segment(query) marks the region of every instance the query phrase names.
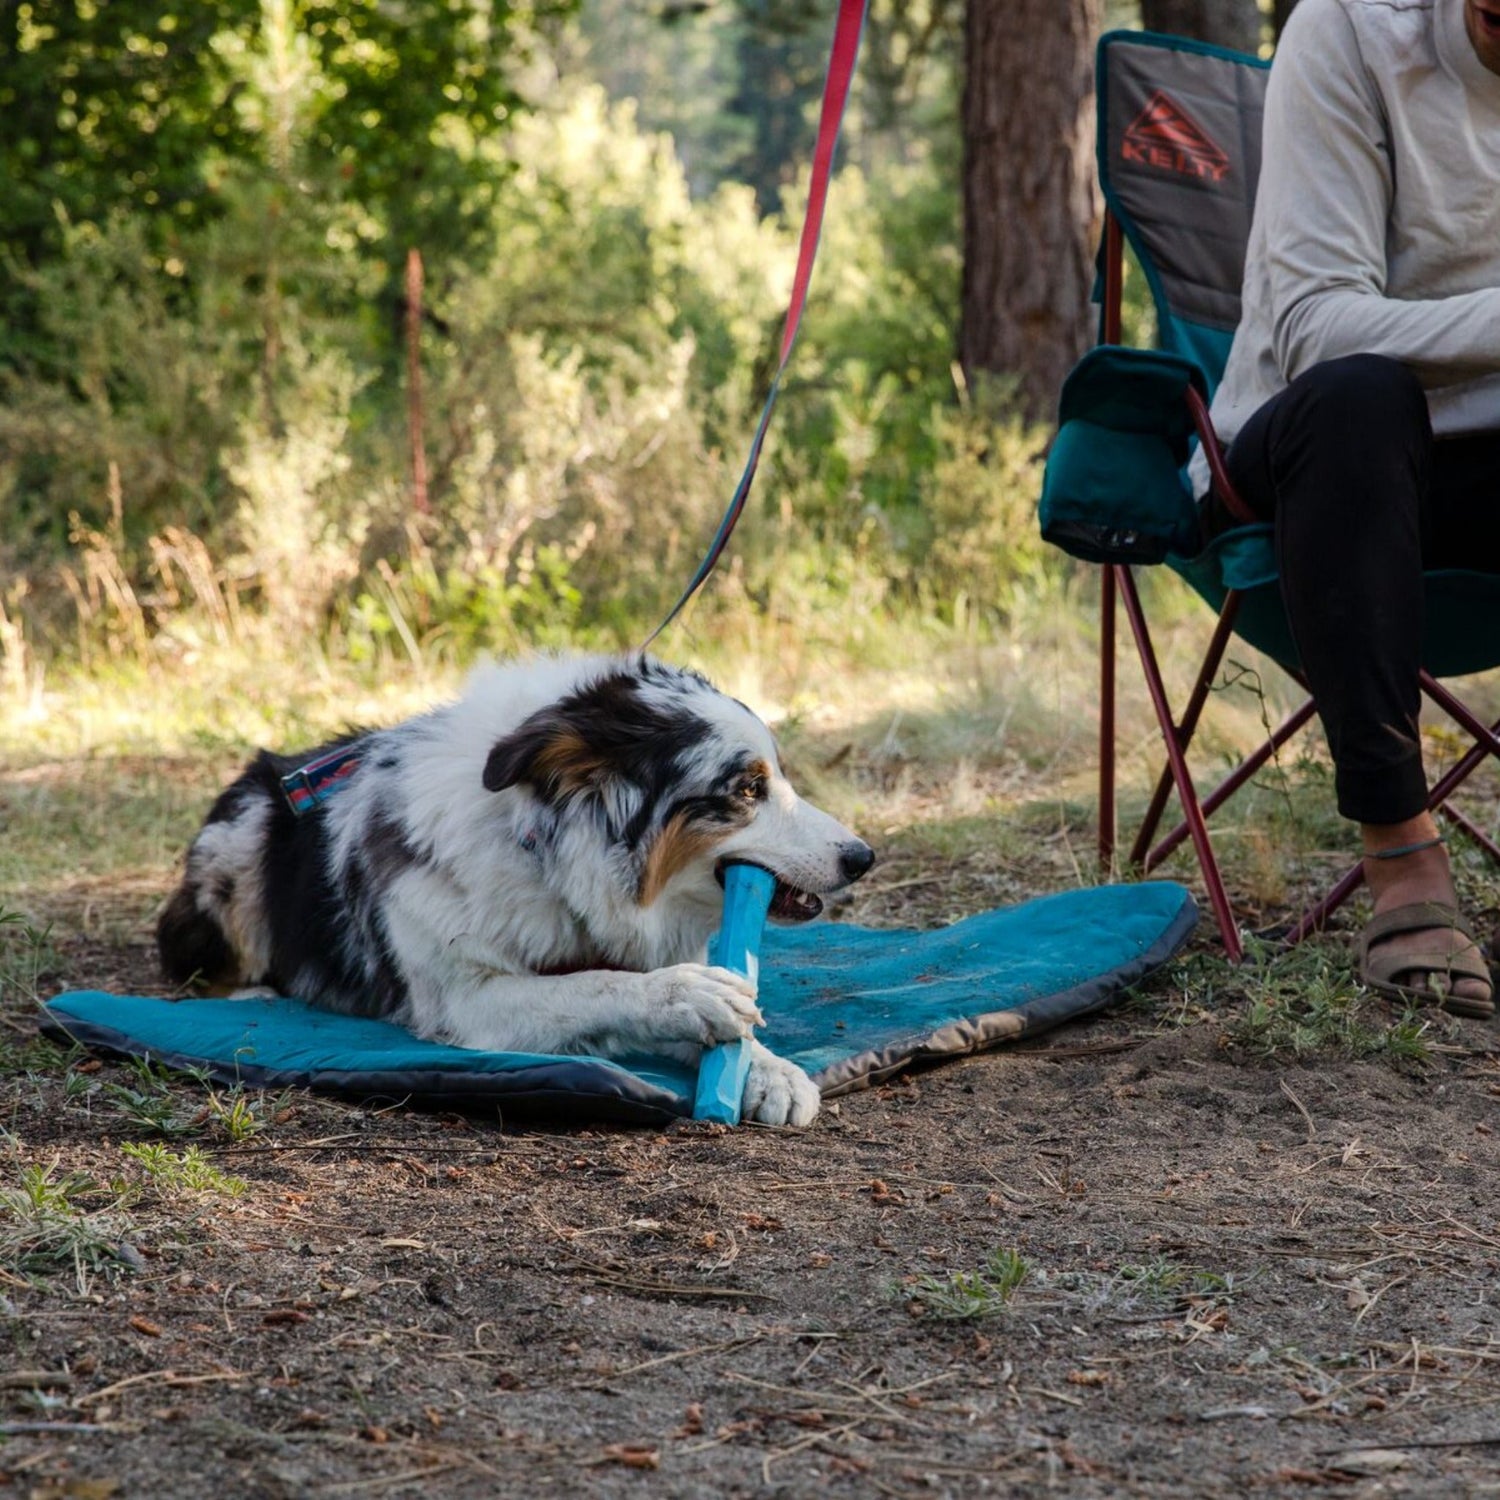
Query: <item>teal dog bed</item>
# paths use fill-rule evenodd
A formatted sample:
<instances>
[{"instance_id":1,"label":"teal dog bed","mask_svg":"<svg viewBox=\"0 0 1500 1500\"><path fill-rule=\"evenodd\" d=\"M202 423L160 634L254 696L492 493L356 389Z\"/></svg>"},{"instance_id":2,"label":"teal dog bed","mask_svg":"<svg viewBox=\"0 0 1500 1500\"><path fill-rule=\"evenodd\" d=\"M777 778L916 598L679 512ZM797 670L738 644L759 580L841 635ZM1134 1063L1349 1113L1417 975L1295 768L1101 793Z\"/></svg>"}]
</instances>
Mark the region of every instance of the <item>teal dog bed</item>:
<instances>
[{"instance_id":1,"label":"teal dog bed","mask_svg":"<svg viewBox=\"0 0 1500 1500\"><path fill-rule=\"evenodd\" d=\"M974 916L938 931L878 930L833 923L766 930L760 954L759 1002L767 1021L761 1040L808 1071L827 1098L867 1086L909 1066L952 1058L1030 1036L1103 1007L1178 951L1197 922L1192 895L1174 883L1151 882L1077 890ZM491 1109L572 1123L587 1119L657 1122L693 1114L695 1074L662 1058L604 1059L474 1051L418 1039L391 1023L319 1010L292 998L170 1000L76 990L51 1000L42 1023L48 1034L104 1053L149 1058L173 1069L200 1071L221 1084L261 1088L307 1087L361 1100L403 1100L450 1109Z\"/></svg>"}]
</instances>

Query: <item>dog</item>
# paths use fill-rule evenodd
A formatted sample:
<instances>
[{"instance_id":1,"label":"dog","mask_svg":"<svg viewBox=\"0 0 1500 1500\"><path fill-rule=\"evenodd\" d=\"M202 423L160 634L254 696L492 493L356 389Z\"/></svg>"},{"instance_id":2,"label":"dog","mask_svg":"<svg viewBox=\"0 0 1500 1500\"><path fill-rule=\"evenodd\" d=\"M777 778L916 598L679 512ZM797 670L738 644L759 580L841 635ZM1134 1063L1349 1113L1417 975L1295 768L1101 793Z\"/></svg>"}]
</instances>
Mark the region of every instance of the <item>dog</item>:
<instances>
[{"instance_id":1,"label":"dog","mask_svg":"<svg viewBox=\"0 0 1500 1500\"><path fill-rule=\"evenodd\" d=\"M818 1114L820 1094L805 1072L752 1038L761 1018L750 981L705 963L706 942L720 924L723 868L734 860L760 865L777 877L770 916L804 923L874 864L871 846L798 796L780 769L774 738L759 718L697 674L646 656L551 658L479 668L459 700L387 729L351 734L300 757L261 752L216 801L187 853L183 880L162 911L156 935L163 971L173 985L216 991L250 985L343 1012L387 1018L422 1036L474 1049L615 1056L646 1052L694 1065L712 1045L747 1038L753 1056L742 1113L765 1124L805 1126Z\"/></svg>"}]
</instances>

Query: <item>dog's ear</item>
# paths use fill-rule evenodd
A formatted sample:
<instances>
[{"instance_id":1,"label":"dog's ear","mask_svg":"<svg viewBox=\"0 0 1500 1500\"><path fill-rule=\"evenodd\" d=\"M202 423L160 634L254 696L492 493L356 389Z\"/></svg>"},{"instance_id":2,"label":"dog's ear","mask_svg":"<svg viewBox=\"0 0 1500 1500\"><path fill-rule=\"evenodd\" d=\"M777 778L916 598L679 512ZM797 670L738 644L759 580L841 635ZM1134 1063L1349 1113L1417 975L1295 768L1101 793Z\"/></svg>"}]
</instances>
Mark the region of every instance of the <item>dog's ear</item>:
<instances>
[{"instance_id":1,"label":"dog's ear","mask_svg":"<svg viewBox=\"0 0 1500 1500\"><path fill-rule=\"evenodd\" d=\"M497 792L516 785L528 785L546 801L555 802L597 786L610 769L607 759L588 741L568 715L552 706L533 715L516 730L493 746L486 761L482 779L486 791Z\"/></svg>"}]
</instances>

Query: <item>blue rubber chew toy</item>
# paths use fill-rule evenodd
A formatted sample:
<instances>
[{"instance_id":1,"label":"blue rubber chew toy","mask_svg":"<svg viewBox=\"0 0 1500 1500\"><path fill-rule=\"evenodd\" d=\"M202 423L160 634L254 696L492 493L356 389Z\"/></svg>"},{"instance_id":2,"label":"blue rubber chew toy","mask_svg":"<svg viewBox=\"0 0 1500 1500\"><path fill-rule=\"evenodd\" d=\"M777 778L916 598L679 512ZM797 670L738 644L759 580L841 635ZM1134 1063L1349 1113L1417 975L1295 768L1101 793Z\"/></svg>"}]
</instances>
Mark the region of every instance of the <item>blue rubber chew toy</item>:
<instances>
[{"instance_id":1,"label":"blue rubber chew toy","mask_svg":"<svg viewBox=\"0 0 1500 1500\"><path fill-rule=\"evenodd\" d=\"M724 902L721 928L708 943L707 962L743 975L755 983L758 977L758 950L776 884L774 875L759 866L737 863L728 865L724 872ZM708 1049L701 1058L694 1105L694 1118L732 1125L740 1122L742 1098L751 1063L751 1049L746 1041L737 1041Z\"/></svg>"}]
</instances>

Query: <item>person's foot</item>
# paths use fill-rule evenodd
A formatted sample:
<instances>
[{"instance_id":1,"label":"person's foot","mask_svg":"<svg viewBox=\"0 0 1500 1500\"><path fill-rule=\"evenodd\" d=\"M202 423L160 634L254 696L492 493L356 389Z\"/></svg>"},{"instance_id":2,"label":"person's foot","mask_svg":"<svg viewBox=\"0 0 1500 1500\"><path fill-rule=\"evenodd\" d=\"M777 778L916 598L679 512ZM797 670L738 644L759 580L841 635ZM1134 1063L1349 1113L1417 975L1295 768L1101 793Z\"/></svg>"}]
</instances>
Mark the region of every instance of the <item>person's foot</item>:
<instances>
[{"instance_id":1,"label":"person's foot","mask_svg":"<svg viewBox=\"0 0 1500 1500\"><path fill-rule=\"evenodd\" d=\"M1366 955L1378 958L1384 984L1420 996L1430 994L1433 1001L1462 1014L1484 1015L1493 1014L1493 985L1485 973L1484 957L1474 940L1456 925L1456 896L1447 855L1431 815L1426 814L1396 825L1364 825L1364 872L1372 895L1374 922L1403 908L1430 902L1455 912L1453 923L1409 927L1378 936L1371 932ZM1475 970L1469 974L1455 973L1448 965ZM1400 962L1407 954L1413 961L1409 967Z\"/></svg>"}]
</instances>

